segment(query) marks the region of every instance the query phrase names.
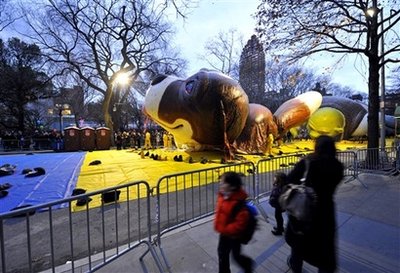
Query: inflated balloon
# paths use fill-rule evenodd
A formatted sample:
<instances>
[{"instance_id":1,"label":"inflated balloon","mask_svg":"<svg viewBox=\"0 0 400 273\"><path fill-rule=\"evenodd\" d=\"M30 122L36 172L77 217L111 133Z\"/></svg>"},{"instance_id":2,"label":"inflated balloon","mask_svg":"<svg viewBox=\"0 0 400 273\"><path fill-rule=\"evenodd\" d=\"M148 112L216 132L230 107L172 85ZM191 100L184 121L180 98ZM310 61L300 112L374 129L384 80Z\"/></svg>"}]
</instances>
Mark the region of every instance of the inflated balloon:
<instances>
[{"instance_id":1,"label":"inflated balloon","mask_svg":"<svg viewBox=\"0 0 400 273\"><path fill-rule=\"evenodd\" d=\"M327 96L323 98L322 103L320 107L310 118L307 124L308 131L311 138L315 138L321 135L329 135L340 140L344 139L345 140L355 137L363 137L367 135L368 125L367 119L368 115L367 106L360 102L341 97L335 97ZM385 126L387 134L393 134L395 122L393 116L385 115Z\"/></svg>"},{"instance_id":2,"label":"inflated balloon","mask_svg":"<svg viewBox=\"0 0 400 273\"><path fill-rule=\"evenodd\" d=\"M282 104L273 116L269 109L259 104L249 104L247 95L237 81L219 72L202 69L197 73L186 79L179 78L172 76L160 75L154 78L146 94L144 105L144 112L152 119L162 127L173 134L178 147L194 151L217 149L227 149L248 154L265 153L267 149L267 138L270 133L277 139L281 138L291 127L297 126L307 121L311 114L317 110L321 104L322 98L320 93L312 91L303 94Z\"/></svg>"},{"instance_id":3,"label":"inflated balloon","mask_svg":"<svg viewBox=\"0 0 400 273\"><path fill-rule=\"evenodd\" d=\"M145 113L162 127L173 134L177 145L181 148L186 147L192 150L203 150L224 144L225 137L230 144L239 136L245 125L249 110L248 98L246 94L237 82L230 78L219 73L205 71L201 71L186 79L181 79L171 76L160 75L155 78L146 94L144 108Z\"/></svg>"},{"instance_id":4,"label":"inflated balloon","mask_svg":"<svg viewBox=\"0 0 400 273\"><path fill-rule=\"evenodd\" d=\"M325 107L317 110L310 118L308 122L307 127L309 134L310 138L316 138L321 135L327 135L333 137L343 134L346 123L346 119L342 112L334 108L330 107Z\"/></svg>"}]
</instances>

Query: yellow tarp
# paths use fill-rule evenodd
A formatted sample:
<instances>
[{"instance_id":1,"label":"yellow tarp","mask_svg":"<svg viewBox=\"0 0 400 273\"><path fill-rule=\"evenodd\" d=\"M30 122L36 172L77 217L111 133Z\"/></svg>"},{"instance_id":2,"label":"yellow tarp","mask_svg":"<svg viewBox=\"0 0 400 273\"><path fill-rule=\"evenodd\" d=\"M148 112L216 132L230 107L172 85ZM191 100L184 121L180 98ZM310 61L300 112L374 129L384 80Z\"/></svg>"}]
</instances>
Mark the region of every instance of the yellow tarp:
<instances>
[{"instance_id":1,"label":"yellow tarp","mask_svg":"<svg viewBox=\"0 0 400 273\"><path fill-rule=\"evenodd\" d=\"M87 153L81 168L76 187L84 189L88 192L119 185L135 181L146 181L150 186L150 188L157 186L158 180L165 175L190 171L218 166L220 166L221 154L217 152L213 152L195 153L195 155L191 155L185 152L175 151L167 151L161 150L154 150L144 151L144 153L149 152L149 155L142 158L140 151L124 150L119 150L97 151ZM90 203L90 207L99 206L101 203L100 196L96 196ZM174 161L173 157L181 155L183 160L182 162ZM160 156L162 160L153 160L150 156L151 154ZM126 193L121 192L120 200L126 200ZM101 161L101 164L95 165L88 164L96 160ZM130 192L129 199L134 199L136 194L135 192ZM79 210L81 207L74 206L73 210ZM192 157L193 163L189 163L189 157ZM202 158L206 160L206 164L201 163Z\"/></svg>"},{"instance_id":2,"label":"yellow tarp","mask_svg":"<svg viewBox=\"0 0 400 273\"><path fill-rule=\"evenodd\" d=\"M118 150L96 151L87 153L81 168L77 183L76 188L83 188L88 192L119 185L135 181L145 181L149 184L151 188L156 186L160 178L167 175L214 167L221 166L220 162L223 155L219 152L198 152L190 153L176 150L170 151L160 149L143 151L150 154L143 158L138 150ZM310 140L306 141L298 141L290 143L286 143L273 149L275 156L310 151L313 149L314 142ZM337 148L342 151L346 151L349 148L366 148L366 143L359 143L351 141L343 141L337 144ZM242 159L250 161L256 164L259 159L267 158L267 156L247 155L241 155ZM100 196L97 196L89 203L92 208L101 204ZM129 199L133 199L137 197L137 193L133 188L129 195ZM90 166L89 163L99 159L102 164ZM182 156L183 162L176 162L173 158L180 155ZM120 200L126 200L126 191L121 192ZM153 160L149 155L156 155L163 160ZM80 207L74 206L72 210L79 210L86 207ZM204 164L200 163L204 158L208 162ZM176 189L181 189L184 185L178 185ZM190 156L195 163L189 163Z\"/></svg>"}]
</instances>

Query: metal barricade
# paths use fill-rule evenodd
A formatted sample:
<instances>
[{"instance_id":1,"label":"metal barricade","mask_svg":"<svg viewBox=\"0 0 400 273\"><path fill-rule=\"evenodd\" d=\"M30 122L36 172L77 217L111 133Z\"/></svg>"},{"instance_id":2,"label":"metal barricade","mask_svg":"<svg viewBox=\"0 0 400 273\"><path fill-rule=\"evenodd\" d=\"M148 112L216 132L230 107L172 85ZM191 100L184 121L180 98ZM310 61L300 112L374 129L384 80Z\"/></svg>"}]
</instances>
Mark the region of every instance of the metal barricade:
<instances>
[{"instance_id":1,"label":"metal barricade","mask_svg":"<svg viewBox=\"0 0 400 273\"><path fill-rule=\"evenodd\" d=\"M8 212L0 215L0 251L1 262L0 267L4 273L13 272L36 272L49 269L53 272L93 272L140 245L147 245L148 249L152 254L158 268L162 272L161 266L153 249L151 242L152 233L150 210L150 189L148 183L144 181L138 181L64 199ZM101 197L103 201L99 207L90 208L90 200ZM72 212L73 205L79 201L83 204L81 212ZM69 206L63 209L55 209L63 205Z\"/></svg>"},{"instance_id":2,"label":"metal barricade","mask_svg":"<svg viewBox=\"0 0 400 273\"><path fill-rule=\"evenodd\" d=\"M58 267L63 264L62 271L94 271L100 268L140 245L144 245L148 248L140 258L141 265L144 256L150 252L160 273L170 269L161 245L163 235L173 230L211 215L214 213L220 175L228 171L233 171L244 174L244 187L257 206L266 221L268 217L260 205L261 199L268 196L272 188L274 177L277 172L289 173L297 162L307 154L304 153L262 159L255 164L249 161L164 176L159 179L156 187L151 189L145 181L134 182L35 206L13 211L0 215L0 254L2 272L35 272L49 268L54 272L58 271ZM338 152L337 156L345 168L345 176L356 179L361 171L377 171L398 170L399 152L394 148L387 148L383 151L368 149ZM90 207L90 203L85 204L79 212L72 212L72 206L78 200L89 200L110 192L113 197L118 191L122 201L102 202L99 207ZM151 211L154 212L155 220L151 222ZM369 163L376 168L367 169ZM158 249L161 253L163 261L159 258ZM151 202L151 193L156 198Z\"/></svg>"},{"instance_id":3,"label":"metal barricade","mask_svg":"<svg viewBox=\"0 0 400 273\"><path fill-rule=\"evenodd\" d=\"M355 151L341 151L337 152L337 157L339 161L341 161L344 167L344 175L345 177L349 177L348 181L352 180L357 179L358 175L358 170L357 155Z\"/></svg>"},{"instance_id":4,"label":"metal barricade","mask_svg":"<svg viewBox=\"0 0 400 273\"><path fill-rule=\"evenodd\" d=\"M22 150L23 150L23 146L18 139L3 139L2 142L3 147L4 151Z\"/></svg>"},{"instance_id":5,"label":"metal barricade","mask_svg":"<svg viewBox=\"0 0 400 273\"><path fill-rule=\"evenodd\" d=\"M399 173L398 167L399 151L396 150L396 147L386 147L383 149L379 148L375 148L361 149L357 150L357 168L359 172L363 172L372 173L370 172L386 175L393 175Z\"/></svg>"},{"instance_id":6,"label":"metal barricade","mask_svg":"<svg viewBox=\"0 0 400 273\"><path fill-rule=\"evenodd\" d=\"M271 192L273 185L274 177L277 172L281 172L288 173L292 170L293 166L303 157L307 154L303 153L298 153L298 154L269 158L258 161L256 169L257 173L257 199L263 198L267 194Z\"/></svg>"},{"instance_id":7,"label":"metal barricade","mask_svg":"<svg viewBox=\"0 0 400 273\"><path fill-rule=\"evenodd\" d=\"M298 153L290 155L263 159L257 162L257 166L256 171L257 172L256 179L257 194L256 198L259 203L262 198L269 196L273 186L275 176L277 172L289 173L297 162L307 154L305 153ZM357 164L357 154L353 151L346 151L337 153L337 158L343 163L345 171L345 177L351 176L347 182L355 179L358 177Z\"/></svg>"},{"instance_id":8,"label":"metal barricade","mask_svg":"<svg viewBox=\"0 0 400 273\"><path fill-rule=\"evenodd\" d=\"M17 139L5 139L1 140L1 144L3 152L22 151L45 150L52 150L53 148L51 145L51 141L47 138L28 138L22 141Z\"/></svg>"},{"instance_id":9,"label":"metal barricade","mask_svg":"<svg viewBox=\"0 0 400 273\"><path fill-rule=\"evenodd\" d=\"M175 174L164 176L159 179L156 189L157 198L156 205L156 220L158 224L158 229L157 234L159 238L165 233L181 226L213 214L218 190L219 176L228 171L234 171L245 175L243 179L245 189L251 198L255 196L254 169L254 164L251 162L243 162L245 163L231 164L222 166Z\"/></svg>"},{"instance_id":10,"label":"metal barricade","mask_svg":"<svg viewBox=\"0 0 400 273\"><path fill-rule=\"evenodd\" d=\"M156 211L157 235L153 242L158 245L161 254L166 265L166 270L169 271L169 266L161 245L161 237L166 233L195 221L211 215L214 213L220 175L228 171L232 171L244 174L243 181L245 189L251 198L255 198L255 184L254 171L255 167L252 162L243 162L236 164L230 164L219 167L210 168L188 172L164 176L159 179L156 189Z\"/></svg>"}]
</instances>

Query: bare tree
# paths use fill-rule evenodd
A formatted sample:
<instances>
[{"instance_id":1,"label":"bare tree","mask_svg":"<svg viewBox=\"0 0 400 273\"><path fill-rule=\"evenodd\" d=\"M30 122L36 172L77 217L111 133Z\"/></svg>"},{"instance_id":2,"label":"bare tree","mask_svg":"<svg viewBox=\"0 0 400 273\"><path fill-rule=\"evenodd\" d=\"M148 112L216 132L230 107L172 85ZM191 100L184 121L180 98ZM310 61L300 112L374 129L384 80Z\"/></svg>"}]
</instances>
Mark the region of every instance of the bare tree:
<instances>
[{"instance_id":1,"label":"bare tree","mask_svg":"<svg viewBox=\"0 0 400 273\"><path fill-rule=\"evenodd\" d=\"M398 94L400 94L400 65L393 70L393 73L391 79L392 80L391 84L388 89L389 93Z\"/></svg>"},{"instance_id":2,"label":"bare tree","mask_svg":"<svg viewBox=\"0 0 400 273\"><path fill-rule=\"evenodd\" d=\"M268 107L273 112L284 102L300 94L314 89L317 84L325 86L328 85L331 80L329 77L316 75L311 69L304 69L297 65L291 65L285 62L277 62L271 59L267 61L266 68L267 66L265 80L266 92L262 103Z\"/></svg>"},{"instance_id":3,"label":"bare tree","mask_svg":"<svg viewBox=\"0 0 400 273\"><path fill-rule=\"evenodd\" d=\"M266 50L273 51L278 55L286 55L291 60L298 60L313 54L323 52L335 54L361 54L366 57L369 69L368 76L369 88L368 125L368 148L377 148L379 143L379 122L378 118L379 108L379 69L388 63L400 62L400 40L398 35L390 35L396 31L395 27L400 21L399 1L395 0L380 1L376 0L300 0L296 1L288 0L262 0L257 12L258 26L258 31L264 42ZM378 47L385 35L385 52L379 52Z\"/></svg>"},{"instance_id":4,"label":"bare tree","mask_svg":"<svg viewBox=\"0 0 400 273\"><path fill-rule=\"evenodd\" d=\"M39 44L52 67L53 71L57 71L61 74L67 72L75 73L88 86L103 96L102 110L106 126L113 130L112 111L113 106L112 102L116 85L115 79L122 73L129 73L131 83L135 82L143 72L153 72L155 67L164 67L171 70L185 69L185 62L177 57L175 52L169 48L169 41L173 31L171 25L164 20L166 5L161 2L153 0L84 0L80 1L68 0L50 0L41 7L36 6L37 13L33 14L26 10L27 22L35 34L29 36ZM129 92L130 88L120 88L125 92Z\"/></svg>"},{"instance_id":5,"label":"bare tree","mask_svg":"<svg viewBox=\"0 0 400 273\"><path fill-rule=\"evenodd\" d=\"M209 39L206 43L204 47L205 54L200 56L203 59L209 64L211 68L219 71L236 79L240 78L239 77L239 63L241 51L243 48L243 36L235 29L231 29L226 32L219 32L216 36Z\"/></svg>"},{"instance_id":6,"label":"bare tree","mask_svg":"<svg viewBox=\"0 0 400 273\"><path fill-rule=\"evenodd\" d=\"M7 27L15 22L17 18L15 11L13 9L12 0L0 0L0 32L1 32Z\"/></svg>"},{"instance_id":7,"label":"bare tree","mask_svg":"<svg viewBox=\"0 0 400 273\"><path fill-rule=\"evenodd\" d=\"M358 97L362 102L367 96L367 94L365 93L360 94L350 87L348 86L343 86L336 83L329 83L326 87L326 92L331 95L333 96L340 97L351 98L354 96Z\"/></svg>"}]
</instances>

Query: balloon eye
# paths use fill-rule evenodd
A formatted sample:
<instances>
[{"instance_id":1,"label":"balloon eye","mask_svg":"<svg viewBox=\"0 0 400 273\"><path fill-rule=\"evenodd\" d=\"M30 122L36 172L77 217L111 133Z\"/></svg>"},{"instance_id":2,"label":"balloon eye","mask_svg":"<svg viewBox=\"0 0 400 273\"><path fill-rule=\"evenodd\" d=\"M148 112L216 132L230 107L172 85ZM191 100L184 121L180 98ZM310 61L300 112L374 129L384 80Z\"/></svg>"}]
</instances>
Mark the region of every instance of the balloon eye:
<instances>
[{"instance_id":1,"label":"balloon eye","mask_svg":"<svg viewBox=\"0 0 400 273\"><path fill-rule=\"evenodd\" d=\"M194 81L190 81L186 83L185 89L186 93L191 94L192 91L194 87Z\"/></svg>"}]
</instances>

